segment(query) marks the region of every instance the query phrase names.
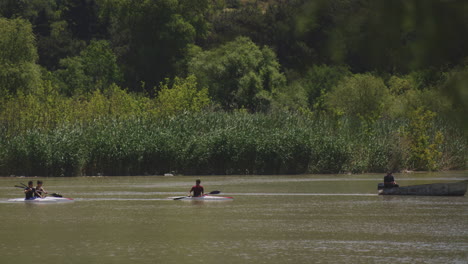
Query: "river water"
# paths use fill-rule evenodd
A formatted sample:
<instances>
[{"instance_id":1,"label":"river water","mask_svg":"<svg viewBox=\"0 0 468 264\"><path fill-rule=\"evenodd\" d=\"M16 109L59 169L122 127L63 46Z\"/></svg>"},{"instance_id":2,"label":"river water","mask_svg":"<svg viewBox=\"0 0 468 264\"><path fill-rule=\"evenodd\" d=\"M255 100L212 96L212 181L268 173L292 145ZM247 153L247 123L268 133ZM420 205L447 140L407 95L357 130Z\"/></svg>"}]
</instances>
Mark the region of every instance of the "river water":
<instances>
[{"instance_id":1,"label":"river water","mask_svg":"<svg viewBox=\"0 0 468 264\"><path fill-rule=\"evenodd\" d=\"M359 175L226 176L200 176L206 191L220 190L222 195L235 197L232 201L214 201L196 202L171 200L166 197L186 194L197 177L185 176L39 178L0 178L0 263L16 263L202 263L206 264L253 263L468 263L468 197L444 197L378 196L376 187L384 175L367 174ZM21 182L25 183L30 180L44 180L46 190L74 198L75 202L42 204L32 203L10 203L7 199L23 197L21 189L12 187ZM400 185L448 182L468 179L468 172L460 172L395 174Z\"/></svg>"}]
</instances>

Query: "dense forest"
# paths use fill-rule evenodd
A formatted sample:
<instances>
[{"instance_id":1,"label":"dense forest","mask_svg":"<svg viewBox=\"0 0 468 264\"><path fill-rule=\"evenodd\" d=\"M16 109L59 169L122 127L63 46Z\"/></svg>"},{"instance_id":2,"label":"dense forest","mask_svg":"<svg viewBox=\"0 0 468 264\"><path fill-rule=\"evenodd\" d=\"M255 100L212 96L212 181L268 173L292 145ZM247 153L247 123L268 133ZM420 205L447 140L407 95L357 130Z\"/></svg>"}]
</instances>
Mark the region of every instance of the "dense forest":
<instances>
[{"instance_id":1,"label":"dense forest","mask_svg":"<svg viewBox=\"0 0 468 264\"><path fill-rule=\"evenodd\" d=\"M1 0L0 5L0 175L53 176L98 175L150 175L171 172L179 174L261 174L382 172L386 171L467 169L468 152L468 2L463 0L165 0Z\"/></svg>"}]
</instances>

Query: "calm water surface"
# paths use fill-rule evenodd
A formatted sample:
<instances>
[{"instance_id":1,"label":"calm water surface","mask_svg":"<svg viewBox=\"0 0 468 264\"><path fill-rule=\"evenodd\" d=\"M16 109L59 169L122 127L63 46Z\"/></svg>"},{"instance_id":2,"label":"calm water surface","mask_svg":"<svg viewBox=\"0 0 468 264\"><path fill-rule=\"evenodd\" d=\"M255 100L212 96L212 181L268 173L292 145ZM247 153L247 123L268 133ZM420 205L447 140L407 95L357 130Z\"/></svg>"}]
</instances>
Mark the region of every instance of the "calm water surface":
<instances>
[{"instance_id":1,"label":"calm water surface","mask_svg":"<svg viewBox=\"0 0 468 264\"><path fill-rule=\"evenodd\" d=\"M20 182L26 183L30 178L0 178L0 263L30 263L39 258L41 263L238 263L468 263L468 197L389 197L376 195L376 186L384 175L359 175L239 176L206 176L201 178L206 191L219 190L225 195L235 197L233 201L190 202L170 200L166 197L186 194L196 177L88 177L66 178L35 178L44 180L46 189L76 199L73 203L42 204L8 203L7 199L22 197L21 190L12 187ZM402 185L468 180L468 171L430 174L396 174L397 181Z\"/></svg>"}]
</instances>

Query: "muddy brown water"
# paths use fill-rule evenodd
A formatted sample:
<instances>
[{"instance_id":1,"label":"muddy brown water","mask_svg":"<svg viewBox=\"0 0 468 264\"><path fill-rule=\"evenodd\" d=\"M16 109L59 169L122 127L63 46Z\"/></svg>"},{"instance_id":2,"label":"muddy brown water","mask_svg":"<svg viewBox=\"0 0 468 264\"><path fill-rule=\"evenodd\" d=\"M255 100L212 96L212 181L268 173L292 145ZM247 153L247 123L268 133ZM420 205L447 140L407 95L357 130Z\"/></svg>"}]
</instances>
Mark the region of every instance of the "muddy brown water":
<instances>
[{"instance_id":1,"label":"muddy brown water","mask_svg":"<svg viewBox=\"0 0 468 264\"><path fill-rule=\"evenodd\" d=\"M0 178L0 263L31 263L41 258L41 263L217 263L468 263L468 197L445 197L377 196L377 184L384 176L380 174L359 175L225 176L178 176L42 178ZM29 180L44 180L46 190L76 199L70 203L10 203L8 199L22 197L21 189L12 187L21 182L25 183ZM455 172L396 174L396 179L400 185L448 182L468 179L468 171ZM167 198L186 194L196 178L200 178L207 191L220 190L222 195L235 197L233 201L175 201Z\"/></svg>"}]
</instances>

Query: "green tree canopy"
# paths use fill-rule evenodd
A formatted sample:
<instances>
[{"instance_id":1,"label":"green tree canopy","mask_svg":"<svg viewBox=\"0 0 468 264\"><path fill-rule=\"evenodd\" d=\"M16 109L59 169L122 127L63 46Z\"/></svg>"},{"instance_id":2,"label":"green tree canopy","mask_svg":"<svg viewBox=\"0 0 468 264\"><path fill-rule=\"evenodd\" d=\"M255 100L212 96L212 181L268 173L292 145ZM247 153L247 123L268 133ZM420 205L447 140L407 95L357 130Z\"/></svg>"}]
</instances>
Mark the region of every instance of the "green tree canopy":
<instances>
[{"instance_id":1,"label":"green tree canopy","mask_svg":"<svg viewBox=\"0 0 468 264\"><path fill-rule=\"evenodd\" d=\"M28 21L21 19L12 19L0 18L0 95L16 94L17 91L28 92L33 90L35 86L40 84L40 72L39 67L36 63L38 57L31 25Z\"/></svg>"},{"instance_id":2,"label":"green tree canopy","mask_svg":"<svg viewBox=\"0 0 468 264\"><path fill-rule=\"evenodd\" d=\"M184 79L176 77L171 86L168 79L161 87L158 93L157 102L158 112L159 116L166 117L175 115L186 112L198 112L209 105L210 101L207 88L197 89L197 81L195 76L192 75Z\"/></svg>"},{"instance_id":3,"label":"green tree canopy","mask_svg":"<svg viewBox=\"0 0 468 264\"><path fill-rule=\"evenodd\" d=\"M110 21L109 31L110 37L117 54L124 66L124 72L127 86L136 89L142 82L149 91L167 77L171 78L184 69L180 62L184 60L190 44L195 44L196 39L204 39L210 26L203 15L209 7L209 0L192 1L184 0L163 0L159 1L139 0L103 0L102 16Z\"/></svg>"},{"instance_id":4,"label":"green tree canopy","mask_svg":"<svg viewBox=\"0 0 468 264\"><path fill-rule=\"evenodd\" d=\"M366 120L374 120L382 114L389 98L389 94L388 89L381 78L368 74L357 74L346 78L345 78L336 86L332 90L327 96L326 101L330 107L340 113L352 116L357 116L365 119Z\"/></svg>"},{"instance_id":5,"label":"green tree canopy","mask_svg":"<svg viewBox=\"0 0 468 264\"><path fill-rule=\"evenodd\" d=\"M98 41L93 41L81 52L79 56L62 59L60 63L63 68L56 71L55 73L61 85L61 89L65 94L86 93L98 89L103 89L107 87L111 84L120 82L122 77L121 72L117 64L117 58L111 49L108 41L102 40Z\"/></svg>"},{"instance_id":6,"label":"green tree canopy","mask_svg":"<svg viewBox=\"0 0 468 264\"><path fill-rule=\"evenodd\" d=\"M215 49L202 52L195 56L189 63L189 72L196 75L201 85L208 88L211 96L217 102L225 109L246 108L255 111L262 107L263 101L261 94L265 92L270 92L284 85L286 80L284 75L280 71L280 67L275 54L270 48L266 47L260 48L248 38L244 37L239 37L234 41L230 42Z\"/></svg>"},{"instance_id":7,"label":"green tree canopy","mask_svg":"<svg viewBox=\"0 0 468 264\"><path fill-rule=\"evenodd\" d=\"M352 75L346 67L335 66L321 65L314 65L306 71L302 78L298 81L304 88L307 94L308 103L311 108L319 108L323 107L317 104L319 97L320 97L328 92L335 86L345 77Z\"/></svg>"}]
</instances>

